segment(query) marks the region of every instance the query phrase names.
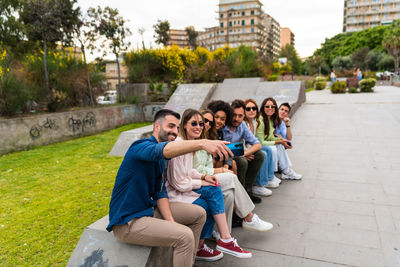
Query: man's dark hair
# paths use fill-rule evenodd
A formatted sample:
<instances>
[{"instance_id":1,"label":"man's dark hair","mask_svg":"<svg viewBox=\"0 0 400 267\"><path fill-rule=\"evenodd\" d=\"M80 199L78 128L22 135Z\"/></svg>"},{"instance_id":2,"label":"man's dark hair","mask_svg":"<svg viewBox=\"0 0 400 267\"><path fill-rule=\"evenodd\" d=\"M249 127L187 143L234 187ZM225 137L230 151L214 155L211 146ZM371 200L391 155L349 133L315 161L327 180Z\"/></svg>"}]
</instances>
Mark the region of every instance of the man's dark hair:
<instances>
[{"instance_id":1,"label":"man's dark hair","mask_svg":"<svg viewBox=\"0 0 400 267\"><path fill-rule=\"evenodd\" d=\"M162 109L158 111L157 111L154 117L154 122L165 119L166 116L171 115L175 117L179 120L180 120L180 114L174 111L167 109Z\"/></svg>"},{"instance_id":2,"label":"man's dark hair","mask_svg":"<svg viewBox=\"0 0 400 267\"><path fill-rule=\"evenodd\" d=\"M207 107L209 109L213 112L214 112L214 114L219 111L223 111L226 115L226 123L229 123L232 119L232 114L233 112L231 107L228 103L221 100L217 100L210 102Z\"/></svg>"},{"instance_id":3,"label":"man's dark hair","mask_svg":"<svg viewBox=\"0 0 400 267\"><path fill-rule=\"evenodd\" d=\"M232 109L243 108L243 111L245 111L246 106L244 101L240 100L241 99L237 99L233 101L231 105Z\"/></svg>"},{"instance_id":4,"label":"man's dark hair","mask_svg":"<svg viewBox=\"0 0 400 267\"><path fill-rule=\"evenodd\" d=\"M285 106L289 109L289 113L291 111L291 107L289 103L287 102L282 103L279 107L280 108L281 106Z\"/></svg>"}]
</instances>

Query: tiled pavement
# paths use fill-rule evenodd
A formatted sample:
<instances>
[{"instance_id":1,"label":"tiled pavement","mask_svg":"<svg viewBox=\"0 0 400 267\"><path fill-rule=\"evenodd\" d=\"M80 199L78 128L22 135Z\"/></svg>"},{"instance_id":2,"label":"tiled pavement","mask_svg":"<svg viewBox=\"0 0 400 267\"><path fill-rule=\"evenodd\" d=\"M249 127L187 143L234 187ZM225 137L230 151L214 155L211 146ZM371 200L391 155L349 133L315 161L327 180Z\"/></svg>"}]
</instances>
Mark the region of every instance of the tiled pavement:
<instances>
[{"instance_id":1,"label":"tiled pavement","mask_svg":"<svg viewBox=\"0 0 400 267\"><path fill-rule=\"evenodd\" d=\"M297 112L293 119L292 128L294 132L294 149L289 152L293 165L293 169L304 175L303 181L284 181L278 189L273 190L273 195L256 206L256 212L263 218L274 224L274 229L266 233L258 233L235 228L232 235L237 238L240 245L252 251L253 255L252 259L238 259L226 254L222 260L214 263L196 262L199 266L382 266L400 266L400 87L376 87L376 92L371 94L356 94L334 95L327 90L307 93L307 101Z\"/></svg>"}]
</instances>

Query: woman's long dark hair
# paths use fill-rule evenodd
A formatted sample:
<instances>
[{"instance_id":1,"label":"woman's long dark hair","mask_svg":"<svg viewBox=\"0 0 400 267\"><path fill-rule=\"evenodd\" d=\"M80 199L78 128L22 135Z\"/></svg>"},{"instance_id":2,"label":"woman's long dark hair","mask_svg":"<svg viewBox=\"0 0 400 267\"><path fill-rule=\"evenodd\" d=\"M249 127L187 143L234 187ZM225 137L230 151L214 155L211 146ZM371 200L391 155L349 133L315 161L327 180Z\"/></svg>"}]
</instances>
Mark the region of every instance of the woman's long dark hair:
<instances>
[{"instance_id":1,"label":"woman's long dark hair","mask_svg":"<svg viewBox=\"0 0 400 267\"><path fill-rule=\"evenodd\" d=\"M264 107L268 101L271 101L275 107L275 109L274 113L271 117L271 119L275 128L281 124L281 120L279 117L278 111L278 107L276 102L274 98L270 97L269 97L263 100L260 108L260 112L263 118L264 126L264 132L265 136L268 136L269 134L269 122L268 117L265 112L265 108Z\"/></svg>"},{"instance_id":2,"label":"woman's long dark hair","mask_svg":"<svg viewBox=\"0 0 400 267\"><path fill-rule=\"evenodd\" d=\"M215 126L215 118L214 113L210 110L208 109L199 110L202 115L210 114L211 115L213 119L211 128L208 131L205 135L207 139L214 140L218 139L217 138L217 132ZM205 132L205 128L204 126L203 132Z\"/></svg>"},{"instance_id":3,"label":"woman's long dark hair","mask_svg":"<svg viewBox=\"0 0 400 267\"><path fill-rule=\"evenodd\" d=\"M248 102L249 103L253 103L257 109L256 114L255 121L256 119L256 129L253 129L256 131L258 128L260 124L260 119L259 121L260 113L258 109L258 106L255 100L253 99L246 99L244 102L247 107ZM245 116L244 120L250 124L250 123L249 119Z\"/></svg>"},{"instance_id":4,"label":"woman's long dark hair","mask_svg":"<svg viewBox=\"0 0 400 267\"><path fill-rule=\"evenodd\" d=\"M187 134L185 129L184 128L184 127L186 124L193 116L198 115L200 116L204 123L204 118L202 114L197 110L189 108L190 109L186 109L183 114L182 117L180 124L179 134L184 140L188 140ZM205 137L204 130L203 130L199 138L200 139L205 139Z\"/></svg>"}]
</instances>

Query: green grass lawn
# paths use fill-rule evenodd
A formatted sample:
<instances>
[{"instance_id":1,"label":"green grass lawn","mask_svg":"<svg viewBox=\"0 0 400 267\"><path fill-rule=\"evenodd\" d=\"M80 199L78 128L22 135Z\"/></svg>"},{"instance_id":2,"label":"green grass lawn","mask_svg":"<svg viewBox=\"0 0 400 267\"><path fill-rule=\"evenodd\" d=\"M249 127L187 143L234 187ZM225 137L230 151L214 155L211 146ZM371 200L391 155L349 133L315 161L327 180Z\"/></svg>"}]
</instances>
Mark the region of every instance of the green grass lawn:
<instances>
[{"instance_id":1,"label":"green grass lawn","mask_svg":"<svg viewBox=\"0 0 400 267\"><path fill-rule=\"evenodd\" d=\"M101 218L108 213L108 206L116 174L123 158L107 156L122 131L144 126L149 123L137 123L124 126L101 134L36 148L31 150L0 156L0 266L53 266L58 265L65 266L86 226Z\"/></svg>"}]
</instances>

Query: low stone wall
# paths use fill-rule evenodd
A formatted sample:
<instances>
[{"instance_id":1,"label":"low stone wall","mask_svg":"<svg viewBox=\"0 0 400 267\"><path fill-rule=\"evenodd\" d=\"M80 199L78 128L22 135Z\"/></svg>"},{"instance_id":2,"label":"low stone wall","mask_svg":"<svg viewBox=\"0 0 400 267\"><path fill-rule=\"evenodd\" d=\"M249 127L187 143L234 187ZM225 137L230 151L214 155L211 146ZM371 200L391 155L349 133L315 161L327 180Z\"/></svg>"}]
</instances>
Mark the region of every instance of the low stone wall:
<instances>
[{"instance_id":1,"label":"low stone wall","mask_svg":"<svg viewBox=\"0 0 400 267\"><path fill-rule=\"evenodd\" d=\"M0 120L0 140L2 140L0 147L0 154L5 154L10 152L24 150L32 147L49 144L74 138L97 133L117 127L126 124L135 122L152 121L155 113L160 109L164 107L165 103L154 103L150 104L145 104L94 108L76 111L43 114L17 118Z\"/></svg>"}]
</instances>

